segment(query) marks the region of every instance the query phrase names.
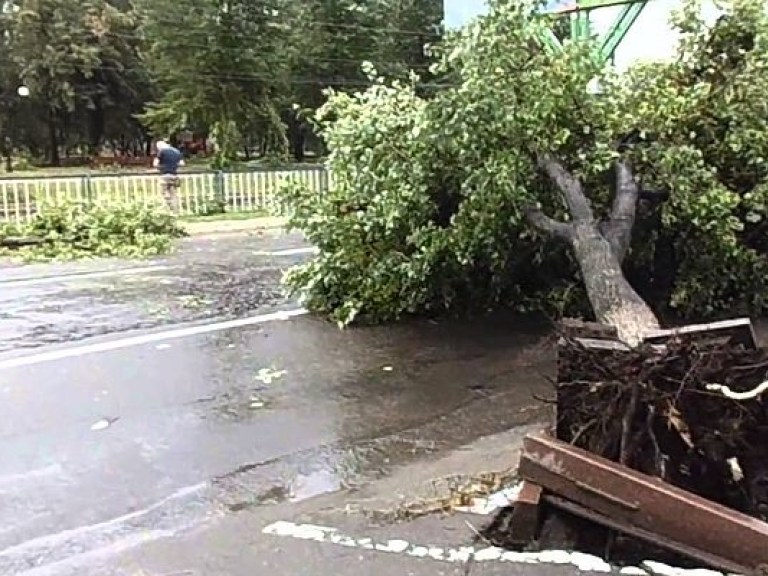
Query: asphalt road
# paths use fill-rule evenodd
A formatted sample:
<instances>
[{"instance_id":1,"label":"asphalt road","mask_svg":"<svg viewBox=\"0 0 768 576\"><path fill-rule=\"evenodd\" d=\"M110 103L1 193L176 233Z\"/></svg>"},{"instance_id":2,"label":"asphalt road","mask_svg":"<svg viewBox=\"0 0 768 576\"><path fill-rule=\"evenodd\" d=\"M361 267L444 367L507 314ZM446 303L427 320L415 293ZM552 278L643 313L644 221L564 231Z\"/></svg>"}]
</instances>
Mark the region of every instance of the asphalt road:
<instances>
[{"instance_id":1,"label":"asphalt road","mask_svg":"<svg viewBox=\"0 0 768 576\"><path fill-rule=\"evenodd\" d=\"M410 524L373 526L362 514L349 514L349 503L366 490L408 496L410 478L432 474L428 464L448 459L439 473L447 475L484 464L483 457L507 459L507 441L467 450L465 446L545 418L546 410L533 396L551 392L545 376L552 368L551 350L541 323L500 316L472 321L408 322L392 327L340 331L332 324L300 314L278 285L282 269L308 255L297 237L242 237L188 241L176 255L148 263L102 262L0 269L0 571L2 575L295 574L465 574L468 566L407 553L385 554L365 544L356 546L263 532L275 522L320 522L386 542L393 539L459 550L475 536L461 519L427 518ZM487 562L472 567L472 574L574 574L575 568Z\"/></svg>"}]
</instances>

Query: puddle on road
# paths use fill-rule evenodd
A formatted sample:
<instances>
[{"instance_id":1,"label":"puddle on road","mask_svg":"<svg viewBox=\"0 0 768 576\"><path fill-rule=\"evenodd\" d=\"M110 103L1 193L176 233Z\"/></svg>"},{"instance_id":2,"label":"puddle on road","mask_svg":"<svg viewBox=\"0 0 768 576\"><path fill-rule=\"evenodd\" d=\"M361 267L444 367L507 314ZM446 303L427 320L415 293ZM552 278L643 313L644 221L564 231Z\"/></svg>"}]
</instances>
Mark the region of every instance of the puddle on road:
<instances>
[{"instance_id":1,"label":"puddle on road","mask_svg":"<svg viewBox=\"0 0 768 576\"><path fill-rule=\"evenodd\" d=\"M425 442L403 438L391 437L347 446L327 446L306 450L278 460L242 466L231 473L215 479L212 483L215 501L233 513L267 504L274 504L287 501L296 502L354 487L386 475L396 466L410 460L436 453L438 446L433 442Z\"/></svg>"},{"instance_id":2,"label":"puddle on road","mask_svg":"<svg viewBox=\"0 0 768 576\"><path fill-rule=\"evenodd\" d=\"M342 480L333 472L329 470L319 470L306 475L300 474L293 481L290 486L288 499L292 502L299 502L320 495L337 491L343 488Z\"/></svg>"}]
</instances>

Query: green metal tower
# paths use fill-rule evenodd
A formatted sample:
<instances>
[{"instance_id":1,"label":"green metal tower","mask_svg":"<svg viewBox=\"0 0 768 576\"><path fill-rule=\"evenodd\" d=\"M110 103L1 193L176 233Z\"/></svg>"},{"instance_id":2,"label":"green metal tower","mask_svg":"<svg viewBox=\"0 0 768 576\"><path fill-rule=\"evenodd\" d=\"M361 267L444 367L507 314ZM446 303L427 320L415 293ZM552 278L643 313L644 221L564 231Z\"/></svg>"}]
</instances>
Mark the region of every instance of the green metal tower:
<instances>
[{"instance_id":1,"label":"green metal tower","mask_svg":"<svg viewBox=\"0 0 768 576\"><path fill-rule=\"evenodd\" d=\"M571 4L547 11L555 17L570 18L570 38L574 40L585 39L596 36L591 25L590 16L593 11L604 8L618 6L622 7L616 18L606 33L601 35L598 39L600 43L599 56L605 62L612 61L617 48L642 12L649 0L576 0ZM562 43L551 29L549 34L543 39L546 47L555 52L562 49Z\"/></svg>"}]
</instances>

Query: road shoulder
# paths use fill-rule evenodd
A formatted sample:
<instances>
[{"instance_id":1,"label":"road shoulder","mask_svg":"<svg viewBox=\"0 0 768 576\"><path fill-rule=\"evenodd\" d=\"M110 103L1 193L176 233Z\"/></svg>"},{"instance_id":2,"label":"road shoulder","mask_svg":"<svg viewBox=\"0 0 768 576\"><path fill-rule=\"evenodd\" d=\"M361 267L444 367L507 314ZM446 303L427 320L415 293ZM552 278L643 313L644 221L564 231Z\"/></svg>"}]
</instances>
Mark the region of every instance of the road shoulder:
<instances>
[{"instance_id":1,"label":"road shoulder","mask_svg":"<svg viewBox=\"0 0 768 576\"><path fill-rule=\"evenodd\" d=\"M111 558L104 558L98 565L72 566L72 575L83 569L94 576L110 574L172 574L237 576L258 573L291 576L301 574L350 576L364 573L376 576L411 574L415 576L442 574L463 574L467 565L461 556L477 535L467 520L479 526L491 520L490 516L467 516L433 512L443 503L450 499L457 483L467 485L475 478L493 475L514 476L519 452L524 434L541 429L541 425L530 425L485 437L436 459L403 466L387 477L353 490L316 497L302 502L288 502L249 509L234 515L223 515L186 533L165 535L135 545ZM504 561L487 552L482 566L473 570L473 574L532 574L531 566ZM552 575L577 573L572 568L549 566L535 573ZM430 511L405 519L399 512L407 509ZM312 527L325 527L327 536L311 536ZM308 527L310 534L294 533L290 527ZM432 554L421 555L422 549L432 549ZM488 547L480 544L479 551Z\"/></svg>"},{"instance_id":2,"label":"road shoulder","mask_svg":"<svg viewBox=\"0 0 768 576\"><path fill-rule=\"evenodd\" d=\"M182 226L188 235L196 237L225 234L242 233L255 233L267 231L279 231L284 229L286 224L286 219L282 217L276 217L266 216L246 219L236 219L230 220L226 219L214 220L182 222Z\"/></svg>"}]
</instances>

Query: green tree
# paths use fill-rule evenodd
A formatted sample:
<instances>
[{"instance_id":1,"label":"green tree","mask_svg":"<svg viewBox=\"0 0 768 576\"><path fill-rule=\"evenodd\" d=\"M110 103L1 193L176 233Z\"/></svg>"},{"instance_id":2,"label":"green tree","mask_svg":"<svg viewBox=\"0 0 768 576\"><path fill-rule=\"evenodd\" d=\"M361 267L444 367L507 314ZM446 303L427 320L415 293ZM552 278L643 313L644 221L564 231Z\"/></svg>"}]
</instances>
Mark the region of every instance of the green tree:
<instances>
[{"instance_id":1,"label":"green tree","mask_svg":"<svg viewBox=\"0 0 768 576\"><path fill-rule=\"evenodd\" d=\"M95 23L100 21L104 11L104 0L17 0L6 7L5 15L10 21L10 51L22 78L43 110L43 116L47 125L49 160L53 165L59 165L62 127L67 115L75 110L81 95L77 87L83 78L91 78L94 72L100 65L100 48L94 41Z\"/></svg>"},{"instance_id":2,"label":"green tree","mask_svg":"<svg viewBox=\"0 0 768 576\"><path fill-rule=\"evenodd\" d=\"M382 73L388 76L395 75L405 78L411 70L416 70L425 78L429 75L428 68L430 60L428 47L438 42L442 38L443 0L382 0L378 5L375 24L380 31L378 46L382 63L373 62Z\"/></svg>"},{"instance_id":3,"label":"green tree","mask_svg":"<svg viewBox=\"0 0 768 576\"><path fill-rule=\"evenodd\" d=\"M12 171L13 167L12 157L14 144L18 136L18 121L21 110L20 96L17 91L21 85L20 72L12 53L12 45L13 19L6 13L1 13L0 18L0 142L5 159L7 171Z\"/></svg>"},{"instance_id":4,"label":"green tree","mask_svg":"<svg viewBox=\"0 0 768 576\"><path fill-rule=\"evenodd\" d=\"M138 34L138 18L130 2L123 0L110 0L101 6L101 12L92 14L87 21L91 30L90 45L98 50L99 65L80 79L79 90L81 94L81 103L77 111L83 118L82 125L86 127L84 135L91 153L95 153L106 140L119 143L117 147L125 146L125 142L147 137L137 117L153 94L149 76L141 58L141 46Z\"/></svg>"},{"instance_id":5,"label":"green tree","mask_svg":"<svg viewBox=\"0 0 768 576\"><path fill-rule=\"evenodd\" d=\"M289 72L280 53L285 41L285 23L279 10L273 8L274 3L249 0L141 0L139 4L143 22L142 28L146 49L145 63L159 91L159 97L150 104L142 119L156 135L168 135L179 130L188 129L215 134L219 139L219 149L230 159L233 150L239 149L248 133L255 132L279 150L285 147L284 128L280 119L280 111L288 105L287 79Z\"/></svg>"},{"instance_id":6,"label":"green tree","mask_svg":"<svg viewBox=\"0 0 768 576\"><path fill-rule=\"evenodd\" d=\"M359 316L374 320L394 319L402 314L471 305L486 307L502 304L522 308L589 303L598 320L614 324L628 343L659 324L655 314L624 276L623 267L631 277L672 277L663 299L687 315L714 314L737 305L759 310L765 307L766 255L759 232L765 219L768 119L760 96L768 87L768 21L762 2L746 0L725 4L726 16L712 29L705 24L696 1L687 2L676 24L684 36L676 59L621 74L600 66L592 41L566 43L563 53L553 56L538 47L546 21L538 15L538 2L494 0L488 14L446 42L437 71L452 83L429 100L418 95L418 82L388 82L372 73L373 87L355 95L333 92L317 118L330 149L329 165L334 175L334 188L321 196L296 187L285 192L292 224L322 251L316 259L292 270L286 281L312 309L327 313L344 325ZM644 201L632 243L640 198L655 199L655 189L670 195L667 202ZM664 270L653 266L661 246L673 252ZM603 90L597 95L586 89L597 78Z\"/></svg>"},{"instance_id":7,"label":"green tree","mask_svg":"<svg viewBox=\"0 0 768 576\"><path fill-rule=\"evenodd\" d=\"M371 82L360 66L365 62L370 62L379 70L389 76L407 78L412 68L427 74L428 60L424 46L440 39L443 7L442 0L380 0L362 3L351 0L309 0L305 2L288 2L285 9L294 35L292 42L292 60L293 94L299 110L315 110L325 101L322 92L326 87L351 93L366 88ZM294 155L298 159L308 127L295 110L286 117Z\"/></svg>"}]
</instances>

